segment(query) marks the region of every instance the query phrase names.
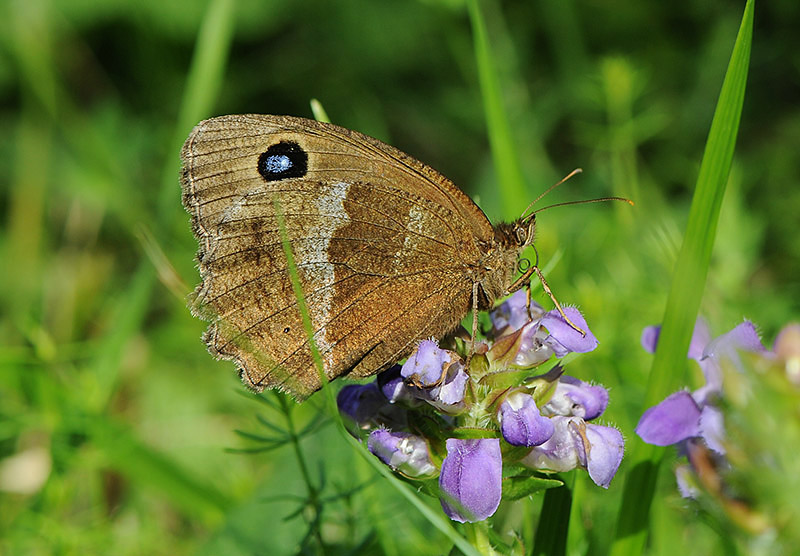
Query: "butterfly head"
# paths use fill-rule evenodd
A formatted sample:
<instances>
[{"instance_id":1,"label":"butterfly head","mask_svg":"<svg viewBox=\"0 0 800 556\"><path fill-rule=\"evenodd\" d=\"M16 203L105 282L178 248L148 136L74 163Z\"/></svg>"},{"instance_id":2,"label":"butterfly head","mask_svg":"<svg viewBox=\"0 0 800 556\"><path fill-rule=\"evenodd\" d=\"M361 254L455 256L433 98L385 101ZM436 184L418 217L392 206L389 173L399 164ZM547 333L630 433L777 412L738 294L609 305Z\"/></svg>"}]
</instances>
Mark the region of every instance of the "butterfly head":
<instances>
[{"instance_id":1,"label":"butterfly head","mask_svg":"<svg viewBox=\"0 0 800 556\"><path fill-rule=\"evenodd\" d=\"M521 249L533 244L535 233L535 213L533 213L520 219L514 223L512 228L514 240L519 248Z\"/></svg>"}]
</instances>

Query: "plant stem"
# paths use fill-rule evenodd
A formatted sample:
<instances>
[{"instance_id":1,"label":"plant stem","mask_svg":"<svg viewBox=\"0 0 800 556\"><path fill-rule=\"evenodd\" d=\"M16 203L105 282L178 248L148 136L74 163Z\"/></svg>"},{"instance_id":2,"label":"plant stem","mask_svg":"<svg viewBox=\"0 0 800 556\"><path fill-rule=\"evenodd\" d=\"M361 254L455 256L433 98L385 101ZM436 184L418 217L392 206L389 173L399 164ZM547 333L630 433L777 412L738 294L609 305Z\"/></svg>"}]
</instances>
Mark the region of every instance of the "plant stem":
<instances>
[{"instance_id":1,"label":"plant stem","mask_svg":"<svg viewBox=\"0 0 800 556\"><path fill-rule=\"evenodd\" d=\"M297 459L300 471L307 488L308 495L307 506L313 513L309 524L311 532L317 541L319 547L320 553L324 553L324 545L320 529L322 508L319 495L319 491L313 482L310 474L304 453L300 444L300 439L293 418L292 412L293 406L289 403L284 395L275 392L275 394L287 424L287 431Z\"/></svg>"},{"instance_id":2,"label":"plant stem","mask_svg":"<svg viewBox=\"0 0 800 556\"><path fill-rule=\"evenodd\" d=\"M466 538L475 549L481 554L487 556L494 556L497 554L493 548L489 539L488 530L488 521L480 521L473 523L466 523L465 526Z\"/></svg>"}]
</instances>

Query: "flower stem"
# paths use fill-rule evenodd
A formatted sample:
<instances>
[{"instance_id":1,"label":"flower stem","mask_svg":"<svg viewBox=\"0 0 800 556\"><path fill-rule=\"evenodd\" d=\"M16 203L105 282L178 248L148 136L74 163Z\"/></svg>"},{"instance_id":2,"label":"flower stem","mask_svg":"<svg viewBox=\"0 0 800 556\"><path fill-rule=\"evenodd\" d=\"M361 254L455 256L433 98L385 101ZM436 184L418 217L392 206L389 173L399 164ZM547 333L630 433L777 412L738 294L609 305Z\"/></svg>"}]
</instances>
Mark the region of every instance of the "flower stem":
<instances>
[{"instance_id":1,"label":"flower stem","mask_svg":"<svg viewBox=\"0 0 800 556\"><path fill-rule=\"evenodd\" d=\"M293 447L300 471L307 488L307 497L306 507L310 509L312 513L310 520L309 527L321 550L325 550L320 528L321 522L322 505L320 500L319 491L312 480L308 467L304 453L300 444L300 438L297 432L292 413L293 406L289 403L284 395L276 393L275 395L277 399L287 424L287 431Z\"/></svg>"},{"instance_id":2,"label":"flower stem","mask_svg":"<svg viewBox=\"0 0 800 556\"><path fill-rule=\"evenodd\" d=\"M481 521L473 523L465 523L464 525L467 539L474 548L481 554L485 556L496 556L497 554L493 548L489 539L488 531L489 529L488 521Z\"/></svg>"}]
</instances>

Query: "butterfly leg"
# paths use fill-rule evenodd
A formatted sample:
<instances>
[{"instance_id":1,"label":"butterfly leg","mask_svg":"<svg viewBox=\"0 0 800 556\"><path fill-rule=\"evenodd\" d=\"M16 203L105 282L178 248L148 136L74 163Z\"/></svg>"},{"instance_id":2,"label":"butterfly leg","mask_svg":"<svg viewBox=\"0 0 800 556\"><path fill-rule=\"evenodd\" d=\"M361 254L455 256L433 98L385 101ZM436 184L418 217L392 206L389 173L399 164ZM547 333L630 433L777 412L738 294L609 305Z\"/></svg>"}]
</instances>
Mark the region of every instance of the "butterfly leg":
<instances>
[{"instance_id":1,"label":"butterfly leg","mask_svg":"<svg viewBox=\"0 0 800 556\"><path fill-rule=\"evenodd\" d=\"M526 309L527 315L530 320L531 317L531 304L532 300L530 279L525 283L526 303Z\"/></svg>"},{"instance_id":2,"label":"butterfly leg","mask_svg":"<svg viewBox=\"0 0 800 556\"><path fill-rule=\"evenodd\" d=\"M474 353L475 347L475 340L477 332L478 322L478 289L479 285L478 281L473 283L472 294L473 302L472 306L473 318L471 336L472 350Z\"/></svg>"},{"instance_id":3,"label":"butterfly leg","mask_svg":"<svg viewBox=\"0 0 800 556\"><path fill-rule=\"evenodd\" d=\"M528 283L531 276L535 273L539 279L545 292L550 298L566 323L572 328L585 337L586 332L576 325L568 318L560 304L556 299L537 264L535 264L526 270L508 289L508 293L512 293L521 288L524 284ZM528 309L530 306L530 293L528 290ZM538 252L537 254L537 262L538 264Z\"/></svg>"},{"instance_id":4,"label":"butterfly leg","mask_svg":"<svg viewBox=\"0 0 800 556\"><path fill-rule=\"evenodd\" d=\"M473 300L472 305L473 319L469 351L466 358L465 367L469 369L473 355L475 354L476 350L475 346L476 342L477 329L478 323L478 291L479 283L475 282L472 289L472 296Z\"/></svg>"},{"instance_id":5,"label":"butterfly leg","mask_svg":"<svg viewBox=\"0 0 800 556\"><path fill-rule=\"evenodd\" d=\"M560 314L567 324L583 336L586 336L586 332L572 322L566 315L564 311L552 292L541 271L537 266L533 266L532 268L539 278L544 290L553 302Z\"/></svg>"}]
</instances>

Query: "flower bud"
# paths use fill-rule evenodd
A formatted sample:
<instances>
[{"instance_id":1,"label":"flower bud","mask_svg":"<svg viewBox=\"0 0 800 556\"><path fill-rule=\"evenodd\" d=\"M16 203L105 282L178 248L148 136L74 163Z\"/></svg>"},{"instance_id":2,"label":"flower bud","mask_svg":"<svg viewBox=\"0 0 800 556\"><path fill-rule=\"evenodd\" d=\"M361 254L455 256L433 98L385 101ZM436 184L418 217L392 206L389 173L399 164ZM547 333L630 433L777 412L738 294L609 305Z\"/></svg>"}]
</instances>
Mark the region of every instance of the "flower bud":
<instances>
[{"instance_id":1,"label":"flower bud","mask_svg":"<svg viewBox=\"0 0 800 556\"><path fill-rule=\"evenodd\" d=\"M371 432L368 438L367 445L369 450L388 466L410 478L429 478L435 476L437 470L431 461L427 443L424 439L411 433L395 432L380 428Z\"/></svg>"},{"instance_id":2,"label":"flower bud","mask_svg":"<svg viewBox=\"0 0 800 556\"><path fill-rule=\"evenodd\" d=\"M443 462L439 481L442 508L451 519L460 522L474 522L484 520L494 514L498 507L502 496L502 457L498 438L470 439L449 438L446 442L447 455Z\"/></svg>"}]
</instances>

